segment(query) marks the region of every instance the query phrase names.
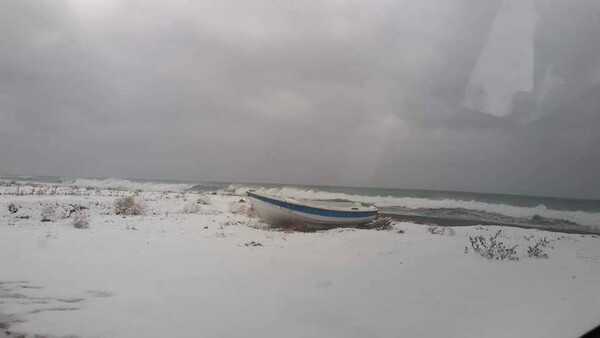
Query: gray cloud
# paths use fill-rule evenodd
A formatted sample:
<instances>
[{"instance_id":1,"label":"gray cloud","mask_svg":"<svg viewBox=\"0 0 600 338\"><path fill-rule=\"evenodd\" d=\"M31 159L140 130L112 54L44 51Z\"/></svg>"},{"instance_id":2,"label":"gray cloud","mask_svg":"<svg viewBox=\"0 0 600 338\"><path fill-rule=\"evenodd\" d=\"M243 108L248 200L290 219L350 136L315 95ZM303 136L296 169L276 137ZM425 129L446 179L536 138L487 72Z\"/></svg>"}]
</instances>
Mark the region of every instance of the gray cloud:
<instances>
[{"instance_id":1,"label":"gray cloud","mask_svg":"<svg viewBox=\"0 0 600 338\"><path fill-rule=\"evenodd\" d=\"M464 97L503 2L470 0L438 1L253 1L158 2L138 1L8 1L0 3L0 143L0 172L49 175L139 177L358 185L467 190L597 197L600 185L596 175L599 168L598 103L584 96L593 89L593 80L560 92L570 94L541 111L542 118L525 125L510 117L500 118L463 107ZM573 54L552 59L550 51L539 66L554 63L553 69L568 69L581 54L586 62L568 75L596 69L592 48L570 44ZM588 5L589 18L579 31L598 37L594 14L600 13L591 1L581 1L573 10ZM559 46L562 33L553 32ZM544 31L538 27L538 46Z\"/></svg>"}]
</instances>

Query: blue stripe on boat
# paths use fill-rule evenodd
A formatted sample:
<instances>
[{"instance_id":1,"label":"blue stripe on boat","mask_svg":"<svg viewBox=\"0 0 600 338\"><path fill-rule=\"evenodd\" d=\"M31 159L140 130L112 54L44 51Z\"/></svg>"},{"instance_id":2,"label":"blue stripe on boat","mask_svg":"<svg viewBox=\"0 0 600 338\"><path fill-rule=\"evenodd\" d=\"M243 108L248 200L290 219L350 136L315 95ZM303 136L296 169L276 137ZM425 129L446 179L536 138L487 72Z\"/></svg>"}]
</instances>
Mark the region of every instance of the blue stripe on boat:
<instances>
[{"instance_id":1,"label":"blue stripe on boat","mask_svg":"<svg viewBox=\"0 0 600 338\"><path fill-rule=\"evenodd\" d=\"M377 211L342 211L330 210L312 207L290 203L258 195L248 192L248 195L261 201L275 205L284 208L300 212L317 215L330 217L347 218L358 218L375 216L377 213Z\"/></svg>"}]
</instances>

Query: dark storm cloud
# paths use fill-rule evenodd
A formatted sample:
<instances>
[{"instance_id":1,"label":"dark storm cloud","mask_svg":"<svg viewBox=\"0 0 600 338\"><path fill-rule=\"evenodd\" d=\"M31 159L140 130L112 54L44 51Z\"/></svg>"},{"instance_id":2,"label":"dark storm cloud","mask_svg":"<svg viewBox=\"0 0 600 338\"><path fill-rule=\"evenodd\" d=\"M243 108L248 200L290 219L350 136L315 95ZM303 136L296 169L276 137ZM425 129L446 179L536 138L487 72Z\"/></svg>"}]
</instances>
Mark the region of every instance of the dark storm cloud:
<instances>
[{"instance_id":1,"label":"dark storm cloud","mask_svg":"<svg viewBox=\"0 0 600 338\"><path fill-rule=\"evenodd\" d=\"M505 2L465 0L441 1L255 1L158 2L138 1L8 1L0 4L0 172L76 176L144 177L385 186L534 193L597 197L600 185L594 173L599 164L597 122L592 112L578 113L571 121L590 115L592 120L561 130L562 121L552 116L564 116L578 109L567 109L528 125L463 108L464 95L494 22ZM593 14L584 30L595 36ZM572 105L593 111L596 102ZM544 64L570 64L561 60L543 59Z\"/></svg>"}]
</instances>

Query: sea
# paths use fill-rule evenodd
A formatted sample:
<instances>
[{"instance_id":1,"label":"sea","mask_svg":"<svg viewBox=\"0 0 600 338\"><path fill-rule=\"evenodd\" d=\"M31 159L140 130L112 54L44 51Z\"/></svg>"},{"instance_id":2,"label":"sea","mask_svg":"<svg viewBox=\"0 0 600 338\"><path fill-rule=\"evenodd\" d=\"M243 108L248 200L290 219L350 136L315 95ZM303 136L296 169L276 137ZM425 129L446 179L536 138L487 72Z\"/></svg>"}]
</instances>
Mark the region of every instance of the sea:
<instances>
[{"instance_id":1,"label":"sea","mask_svg":"<svg viewBox=\"0 0 600 338\"><path fill-rule=\"evenodd\" d=\"M469 225L480 224L491 225L495 224L537 228L549 230L600 234L600 200L471 192L410 189L329 186L292 185L238 182L207 182L172 180L128 179L106 178L70 178L50 176L26 176L0 175L1 181L32 182L90 187L112 187L133 190L166 191L182 191L218 192L243 196L250 190L261 190L267 193L301 199L335 200L354 201L378 207L382 214L413 220L444 224Z\"/></svg>"}]
</instances>

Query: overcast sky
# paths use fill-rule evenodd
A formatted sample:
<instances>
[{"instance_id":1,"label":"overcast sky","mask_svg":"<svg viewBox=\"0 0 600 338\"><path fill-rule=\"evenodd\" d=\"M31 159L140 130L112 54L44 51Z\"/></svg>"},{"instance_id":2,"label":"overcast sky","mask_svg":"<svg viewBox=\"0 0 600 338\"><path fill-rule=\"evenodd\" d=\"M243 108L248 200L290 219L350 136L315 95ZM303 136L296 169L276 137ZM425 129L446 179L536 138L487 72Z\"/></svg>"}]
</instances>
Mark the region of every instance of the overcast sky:
<instances>
[{"instance_id":1,"label":"overcast sky","mask_svg":"<svg viewBox=\"0 0 600 338\"><path fill-rule=\"evenodd\" d=\"M597 46L584 39L600 40L596 0L579 0L572 6L556 0L452 0L287 1L273 0L154 1L102 0L3 0L0 4L0 173L83 177L156 178L441 189L600 198L600 104L590 93L600 72ZM559 104L546 100L532 111L528 97L562 97L546 94L546 87L534 85L535 79L569 89ZM526 117L505 110L516 105L511 94L520 92ZM587 16L572 26L571 19L583 13ZM564 48L574 52L555 55Z\"/></svg>"}]
</instances>

